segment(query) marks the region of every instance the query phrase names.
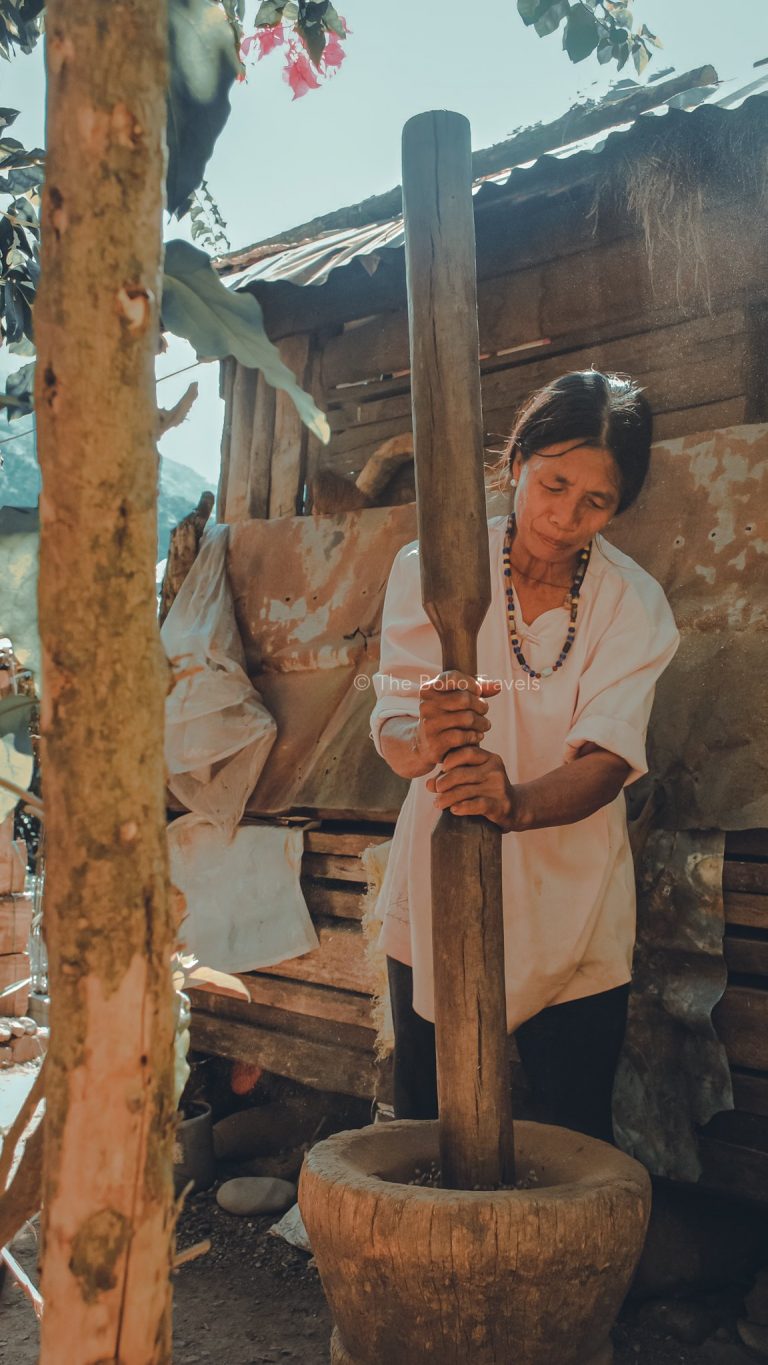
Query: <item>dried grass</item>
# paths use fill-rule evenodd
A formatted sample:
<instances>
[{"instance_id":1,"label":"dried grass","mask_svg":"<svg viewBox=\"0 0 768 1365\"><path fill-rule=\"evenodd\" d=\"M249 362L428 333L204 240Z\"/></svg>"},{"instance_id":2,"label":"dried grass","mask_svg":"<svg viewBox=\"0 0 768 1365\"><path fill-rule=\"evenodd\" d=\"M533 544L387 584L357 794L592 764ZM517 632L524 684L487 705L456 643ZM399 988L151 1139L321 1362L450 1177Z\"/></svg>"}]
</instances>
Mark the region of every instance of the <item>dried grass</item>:
<instances>
[{"instance_id":1,"label":"dried grass","mask_svg":"<svg viewBox=\"0 0 768 1365\"><path fill-rule=\"evenodd\" d=\"M595 235L598 230L601 213L607 208L625 212L643 233L652 289L657 258L661 253L673 263L676 301L680 309L703 305L710 313L712 288L705 247L706 215L714 203L726 200L756 202L761 212L768 208L768 126L749 109L743 109L713 118L707 131L700 123L669 128L666 120L640 154L627 154L617 159L596 191L590 211Z\"/></svg>"}]
</instances>

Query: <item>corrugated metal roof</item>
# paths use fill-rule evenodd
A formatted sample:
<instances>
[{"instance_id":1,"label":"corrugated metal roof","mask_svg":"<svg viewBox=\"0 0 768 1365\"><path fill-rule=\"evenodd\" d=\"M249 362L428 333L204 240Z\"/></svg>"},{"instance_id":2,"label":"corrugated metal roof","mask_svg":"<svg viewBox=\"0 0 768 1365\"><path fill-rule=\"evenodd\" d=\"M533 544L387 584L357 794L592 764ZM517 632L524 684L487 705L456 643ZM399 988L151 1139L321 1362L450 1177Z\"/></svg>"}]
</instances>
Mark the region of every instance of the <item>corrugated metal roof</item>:
<instances>
[{"instance_id":1,"label":"corrugated metal roof","mask_svg":"<svg viewBox=\"0 0 768 1365\"><path fill-rule=\"evenodd\" d=\"M553 186L543 183L558 162L570 162L567 179L572 182L573 158L600 154L612 139L624 136L632 130L651 128L648 119L675 115L680 112L693 114L705 107L731 111L737 109L752 96L768 96L768 68L761 73L682 90L633 118L553 148L535 159L514 164L477 180L474 186L475 196L518 182L519 196L523 198L552 191ZM371 274L377 269L381 250L403 247L404 241L403 216L399 214L387 220L331 230L283 249L277 243L272 251L267 244L253 250L256 258L243 269L224 276L227 285L241 290L256 282L286 281L296 285L323 285L332 271L350 264L356 258ZM629 86L613 92L602 104L617 103L617 121L620 114L620 99L645 88ZM510 139L510 151L520 144L521 138ZM577 116L583 111L577 109L572 112ZM584 166L585 173L593 168Z\"/></svg>"}]
</instances>

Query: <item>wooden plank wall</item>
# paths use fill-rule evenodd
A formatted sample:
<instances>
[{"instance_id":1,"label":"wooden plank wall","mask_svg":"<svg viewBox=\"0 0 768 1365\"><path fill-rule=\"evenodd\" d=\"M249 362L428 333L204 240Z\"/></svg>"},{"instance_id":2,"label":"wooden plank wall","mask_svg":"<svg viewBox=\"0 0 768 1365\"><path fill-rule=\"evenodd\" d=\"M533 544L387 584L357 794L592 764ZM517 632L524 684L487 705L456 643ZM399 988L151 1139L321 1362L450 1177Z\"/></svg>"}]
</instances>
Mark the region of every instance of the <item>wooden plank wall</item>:
<instances>
[{"instance_id":1,"label":"wooden plank wall","mask_svg":"<svg viewBox=\"0 0 768 1365\"><path fill-rule=\"evenodd\" d=\"M751 299L760 282L760 246L755 233L735 251L725 249L734 227L727 207L708 215L702 236L705 258L698 278L709 281L709 296L694 297L692 281L670 251L658 251L651 271L643 239L637 235L592 240L588 224L577 222L568 254L532 262L479 284L479 302L486 442L489 447L511 427L517 407L528 393L565 370L595 365L630 373L647 387L654 409L658 439L747 420L750 381L749 342L754 326ZM324 461L337 472L355 476L377 444L410 428L407 321L404 309L347 326L323 348L322 379L334 436ZM565 203L551 213L567 213Z\"/></svg>"},{"instance_id":2,"label":"wooden plank wall","mask_svg":"<svg viewBox=\"0 0 768 1365\"><path fill-rule=\"evenodd\" d=\"M367 958L361 922L366 883L360 860L363 849L389 838L392 830L383 828L341 832L335 828L306 831L301 884L320 942L316 950L266 969L241 976L252 997L249 1003L206 990L190 992L193 1006L192 1039L195 1049L248 1061L310 1086L365 1098L386 1097L386 1086L378 1072L375 1057L375 1032L371 997L375 986Z\"/></svg>"},{"instance_id":3,"label":"wooden plank wall","mask_svg":"<svg viewBox=\"0 0 768 1365\"><path fill-rule=\"evenodd\" d=\"M389 837L389 830L342 832L332 827L306 832L301 884L321 942L319 948L308 954L242 977L252 995L250 1004L206 990L192 992L193 1012L192 1037L196 1050L249 1061L310 1086L365 1098L387 1098L387 1084L377 1069L371 997L373 986L361 929L362 899L366 884L359 857L365 847ZM726 1048L733 1079L735 1110L716 1117L703 1131L701 1146L705 1184L735 1195L768 1204L768 829L727 835L723 882L726 927L724 949L728 972L728 987L714 1014L715 1027Z\"/></svg>"},{"instance_id":4,"label":"wooden plank wall","mask_svg":"<svg viewBox=\"0 0 768 1365\"><path fill-rule=\"evenodd\" d=\"M768 1204L768 829L727 834L723 881L726 928L723 948L728 971L728 987L712 1018L726 1049L732 1072L735 1110L718 1115L705 1129L701 1144L705 1183L736 1195Z\"/></svg>"},{"instance_id":5,"label":"wooden plank wall","mask_svg":"<svg viewBox=\"0 0 768 1365\"><path fill-rule=\"evenodd\" d=\"M517 206L500 202L478 212L479 305L486 446L492 450L508 432L520 402L529 392L567 369L600 366L630 373L647 387L654 409L658 439L768 417L764 364L759 352L765 331L766 295L759 211L743 201L712 203L703 218L700 261L665 240L656 241L651 261L642 234L632 230L623 216L606 212L595 223L588 213L592 187ZM324 287L261 286L260 294L273 336L301 321L301 331L282 336L281 352L329 415L333 436L328 448L306 439L285 396L277 394L275 414L261 380L232 384L231 440L224 503L227 520L311 510L303 489L319 466L354 479L378 444L411 429L408 335L400 253L394 253L371 278L367 302L359 262L334 273ZM284 302L270 306L271 291ZM379 272L391 282L384 293Z\"/></svg>"}]
</instances>

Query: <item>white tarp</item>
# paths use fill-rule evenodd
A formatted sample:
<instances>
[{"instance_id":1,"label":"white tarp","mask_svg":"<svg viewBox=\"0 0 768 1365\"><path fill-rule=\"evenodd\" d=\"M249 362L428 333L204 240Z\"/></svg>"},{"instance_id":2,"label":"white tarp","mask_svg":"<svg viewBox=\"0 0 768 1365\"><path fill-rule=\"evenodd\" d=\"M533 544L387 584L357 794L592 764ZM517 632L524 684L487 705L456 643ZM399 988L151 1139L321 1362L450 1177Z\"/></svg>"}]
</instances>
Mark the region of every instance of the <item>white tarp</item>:
<instances>
[{"instance_id":1,"label":"white tarp","mask_svg":"<svg viewBox=\"0 0 768 1365\"><path fill-rule=\"evenodd\" d=\"M319 944L301 890L299 878L303 848L302 829L256 824L239 825L232 842L208 821L197 815L187 815L172 821L168 831L171 879L187 899L187 915L180 932L186 949L205 966L222 971L243 972L269 966L315 949Z\"/></svg>"},{"instance_id":2,"label":"white tarp","mask_svg":"<svg viewBox=\"0 0 768 1365\"><path fill-rule=\"evenodd\" d=\"M226 837L233 837L277 734L276 723L248 678L226 570L228 526L218 525L206 531L197 556L160 631L162 642L177 679L166 701L165 752L169 789L188 810L208 818Z\"/></svg>"}]
</instances>

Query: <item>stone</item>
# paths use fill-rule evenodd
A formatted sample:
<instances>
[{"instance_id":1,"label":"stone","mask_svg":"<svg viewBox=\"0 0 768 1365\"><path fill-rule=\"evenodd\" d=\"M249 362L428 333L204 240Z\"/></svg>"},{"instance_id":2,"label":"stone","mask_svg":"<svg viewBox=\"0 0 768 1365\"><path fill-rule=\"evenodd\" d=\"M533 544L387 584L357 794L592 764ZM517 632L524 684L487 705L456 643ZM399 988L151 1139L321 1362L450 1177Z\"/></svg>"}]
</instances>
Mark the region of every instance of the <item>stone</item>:
<instances>
[{"instance_id":1,"label":"stone","mask_svg":"<svg viewBox=\"0 0 768 1365\"><path fill-rule=\"evenodd\" d=\"M662 1334L671 1336L678 1341L685 1344L699 1345L714 1332L718 1324L716 1315L704 1305L695 1301L677 1300L655 1300L645 1304L638 1315L638 1319Z\"/></svg>"},{"instance_id":2,"label":"stone","mask_svg":"<svg viewBox=\"0 0 768 1365\"><path fill-rule=\"evenodd\" d=\"M753 1323L741 1318L737 1323L737 1330L742 1342L761 1359L768 1359L768 1326Z\"/></svg>"},{"instance_id":3,"label":"stone","mask_svg":"<svg viewBox=\"0 0 768 1365\"><path fill-rule=\"evenodd\" d=\"M750 1322L768 1326L768 1267L759 1272L754 1285L745 1298L745 1304L748 1318Z\"/></svg>"},{"instance_id":4,"label":"stone","mask_svg":"<svg viewBox=\"0 0 768 1365\"><path fill-rule=\"evenodd\" d=\"M222 1209L238 1216L248 1216L282 1212L295 1203L297 1196L296 1186L290 1182L275 1178L263 1177L238 1177L222 1184L217 1191L217 1202Z\"/></svg>"}]
</instances>

